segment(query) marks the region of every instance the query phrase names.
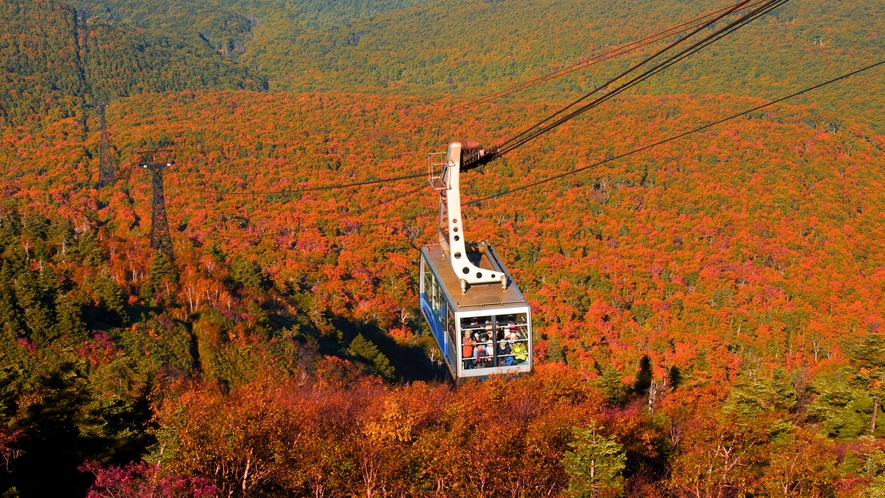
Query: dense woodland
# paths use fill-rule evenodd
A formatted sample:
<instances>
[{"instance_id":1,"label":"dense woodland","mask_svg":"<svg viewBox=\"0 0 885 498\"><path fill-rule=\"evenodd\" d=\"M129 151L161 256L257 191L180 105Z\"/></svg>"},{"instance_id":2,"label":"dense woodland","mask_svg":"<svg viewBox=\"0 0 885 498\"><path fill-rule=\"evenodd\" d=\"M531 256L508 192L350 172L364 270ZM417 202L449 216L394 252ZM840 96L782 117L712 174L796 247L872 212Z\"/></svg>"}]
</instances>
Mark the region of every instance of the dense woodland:
<instances>
[{"instance_id":1,"label":"dense woodland","mask_svg":"<svg viewBox=\"0 0 885 498\"><path fill-rule=\"evenodd\" d=\"M98 99L111 99L145 93L212 88L239 88L259 90L267 88L267 80L244 66L232 63L196 33L184 34L160 30L124 29L56 0L4 0L0 15L0 65L3 69L3 84L0 88L0 119L10 125L25 125L34 121L52 121L81 114L86 104Z\"/></svg>"},{"instance_id":2,"label":"dense woodland","mask_svg":"<svg viewBox=\"0 0 885 498\"><path fill-rule=\"evenodd\" d=\"M348 189L304 189L424 172L426 155L465 135L493 145L639 57L633 54L516 96L461 113L449 110L466 100L718 7L715 2L582 2L433 2L108 1L3 0L1 12L0 191L0 492L4 496L848 496L885 495L885 422L880 414L885 380L885 196L881 69L653 149L533 188L513 189L613 157L874 61L881 50L875 2L792 3L670 72L464 178L466 236L493 242L534 309L536 369L531 375L453 386L417 305L418 248L435 240L436 198L423 179ZM175 259L150 249L151 175L136 166L140 150L173 147L177 163L164 174ZM98 190L99 117L86 103L110 98L107 116L119 181Z\"/></svg>"}]
</instances>

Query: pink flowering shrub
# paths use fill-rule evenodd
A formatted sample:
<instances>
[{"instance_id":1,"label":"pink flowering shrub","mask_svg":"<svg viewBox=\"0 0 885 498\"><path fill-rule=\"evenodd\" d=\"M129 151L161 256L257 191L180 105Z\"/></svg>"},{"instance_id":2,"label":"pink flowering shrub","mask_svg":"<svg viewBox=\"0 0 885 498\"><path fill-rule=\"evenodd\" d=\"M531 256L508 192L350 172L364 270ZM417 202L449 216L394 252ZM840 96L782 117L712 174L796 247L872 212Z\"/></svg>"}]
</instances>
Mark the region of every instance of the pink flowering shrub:
<instances>
[{"instance_id":1,"label":"pink flowering shrub","mask_svg":"<svg viewBox=\"0 0 885 498\"><path fill-rule=\"evenodd\" d=\"M208 479L177 475L162 475L157 465L151 465L144 462L133 462L123 466L116 466L102 467L98 464L93 462L86 462L79 467L80 472L92 472L95 476L95 480L88 492L87 498L207 498L215 496L217 488Z\"/></svg>"}]
</instances>

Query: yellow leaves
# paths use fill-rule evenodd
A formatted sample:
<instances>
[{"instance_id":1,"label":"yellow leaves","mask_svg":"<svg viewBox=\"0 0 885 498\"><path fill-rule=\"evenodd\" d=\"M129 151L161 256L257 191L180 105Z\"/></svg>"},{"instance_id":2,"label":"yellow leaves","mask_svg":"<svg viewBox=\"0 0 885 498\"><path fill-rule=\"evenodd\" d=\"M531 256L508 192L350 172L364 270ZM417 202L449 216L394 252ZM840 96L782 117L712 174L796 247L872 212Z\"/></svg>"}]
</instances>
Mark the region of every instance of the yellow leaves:
<instances>
[{"instance_id":1,"label":"yellow leaves","mask_svg":"<svg viewBox=\"0 0 885 498\"><path fill-rule=\"evenodd\" d=\"M391 395L386 398L383 403L383 408L379 418L374 420L370 420L364 423L363 433L375 444L398 443L407 443L412 441L412 428L418 418L416 411L406 409L401 401L395 396Z\"/></svg>"}]
</instances>

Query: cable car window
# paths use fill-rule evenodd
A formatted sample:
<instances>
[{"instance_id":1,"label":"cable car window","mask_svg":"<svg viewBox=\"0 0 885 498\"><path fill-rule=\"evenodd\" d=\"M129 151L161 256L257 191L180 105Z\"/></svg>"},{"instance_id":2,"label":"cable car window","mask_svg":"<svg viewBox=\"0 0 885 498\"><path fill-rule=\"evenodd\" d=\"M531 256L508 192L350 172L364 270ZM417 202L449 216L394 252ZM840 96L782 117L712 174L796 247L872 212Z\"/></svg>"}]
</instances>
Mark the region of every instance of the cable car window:
<instances>
[{"instance_id":1,"label":"cable car window","mask_svg":"<svg viewBox=\"0 0 885 498\"><path fill-rule=\"evenodd\" d=\"M425 274L425 292L432 308L436 311L439 312L441 308L441 300L440 291L437 279L431 271L427 271Z\"/></svg>"},{"instance_id":2,"label":"cable car window","mask_svg":"<svg viewBox=\"0 0 885 498\"><path fill-rule=\"evenodd\" d=\"M430 295L431 291L433 287L433 274L429 267L429 264L425 266L425 271L423 276L424 278L424 289L425 294Z\"/></svg>"},{"instance_id":3,"label":"cable car window","mask_svg":"<svg viewBox=\"0 0 885 498\"><path fill-rule=\"evenodd\" d=\"M437 310L437 295L438 291L437 282L435 276L431 273L429 277L429 286L426 292L427 292L428 298L431 304L432 309Z\"/></svg>"},{"instance_id":4,"label":"cable car window","mask_svg":"<svg viewBox=\"0 0 885 498\"><path fill-rule=\"evenodd\" d=\"M527 314L510 314L496 317L495 321L496 327L496 338L498 345L496 350L497 362L498 366L508 366L524 364L528 359L529 339Z\"/></svg>"},{"instance_id":5,"label":"cable car window","mask_svg":"<svg viewBox=\"0 0 885 498\"><path fill-rule=\"evenodd\" d=\"M455 322L452 310L450 305L446 302L445 309L445 314L441 313L441 318L443 321L443 327L447 330L449 345L447 349L449 356L449 363L454 368L457 363L457 339L455 327Z\"/></svg>"},{"instance_id":6,"label":"cable car window","mask_svg":"<svg viewBox=\"0 0 885 498\"><path fill-rule=\"evenodd\" d=\"M496 366L495 345L495 336L493 326L493 317L477 317L463 318L461 321L461 328L463 335L462 340L468 337L472 343L462 342L462 355L466 354L469 348L472 350L472 360L462 356L464 363L464 368L488 368Z\"/></svg>"},{"instance_id":7,"label":"cable car window","mask_svg":"<svg viewBox=\"0 0 885 498\"><path fill-rule=\"evenodd\" d=\"M462 368L466 370L476 368L477 362L475 355L476 345L473 339L473 335L469 330L465 330L462 332L461 343L461 353Z\"/></svg>"},{"instance_id":8,"label":"cable car window","mask_svg":"<svg viewBox=\"0 0 885 498\"><path fill-rule=\"evenodd\" d=\"M437 311L441 328L444 332L447 328L447 316L443 309L441 308L434 308L438 310ZM446 303L440 303L443 305Z\"/></svg>"}]
</instances>

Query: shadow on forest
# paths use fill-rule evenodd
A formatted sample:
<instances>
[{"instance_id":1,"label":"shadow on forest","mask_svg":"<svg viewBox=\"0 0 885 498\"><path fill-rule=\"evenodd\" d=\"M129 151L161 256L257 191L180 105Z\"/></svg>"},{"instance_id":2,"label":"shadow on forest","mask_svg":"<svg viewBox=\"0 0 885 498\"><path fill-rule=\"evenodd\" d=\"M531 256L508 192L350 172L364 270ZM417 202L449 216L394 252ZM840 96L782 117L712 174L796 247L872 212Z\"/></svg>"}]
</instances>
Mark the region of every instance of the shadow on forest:
<instances>
[{"instance_id":1,"label":"shadow on forest","mask_svg":"<svg viewBox=\"0 0 885 498\"><path fill-rule=\"evenodd\" d=\"M381 353L387 357L394 369L394 375L395 379L402 382L421 381L429 382L434 381L441 382L448 378L447 371L443 365L434 363L428 356L424 348L417 344L411 345L402 345L395 341L375 324L361 324L339 316L331 318L331 323L336 329L341 331L344 342L348 345L360 334L375 345Z\"/></svg>"}]
</instances>

